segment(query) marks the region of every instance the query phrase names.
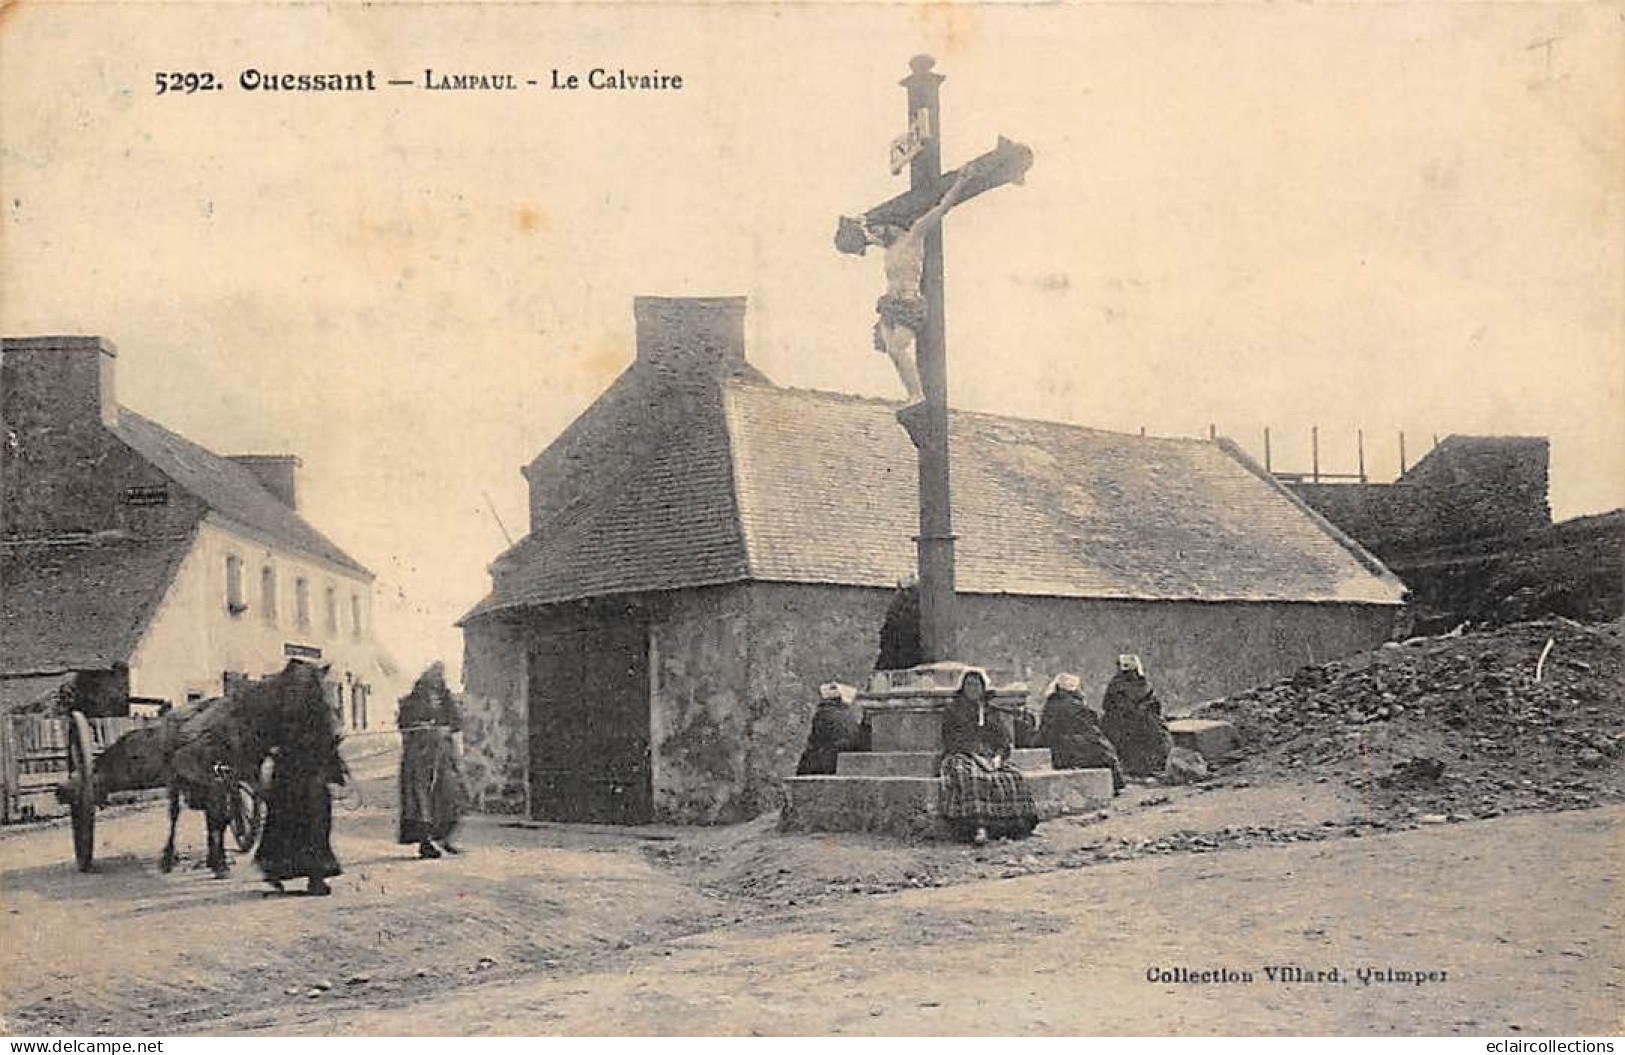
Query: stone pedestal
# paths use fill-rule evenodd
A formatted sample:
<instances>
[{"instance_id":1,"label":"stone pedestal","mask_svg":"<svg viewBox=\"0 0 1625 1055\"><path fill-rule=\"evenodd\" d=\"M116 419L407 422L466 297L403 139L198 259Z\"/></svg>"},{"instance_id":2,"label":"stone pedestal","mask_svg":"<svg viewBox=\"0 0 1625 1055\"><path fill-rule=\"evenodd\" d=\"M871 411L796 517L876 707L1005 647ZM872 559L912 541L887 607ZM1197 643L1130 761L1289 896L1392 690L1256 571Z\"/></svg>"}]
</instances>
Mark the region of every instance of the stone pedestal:
<instances>
[{"instance_id":1,"label":"stone pedestal","mask_svg":"<svg viewBox=\"0 0 1625 1055\"><path fill-rule=\"evenodd\" d=\"M1208 719L1185 718L1170 720L1167 725L1175 746L1189 749L1201 754L1211 766L1227 761L1239 749L1240 739L1235 727L1227 721Z\"/></svg>"},{"instance_id":2,"label":"stone pedestal","mask_svg":"<svg viewBox=\"0 0 1625 1055\"><path fill-rule=\"evenodd\" d=\"M871 751L840 754L835 775L793 777L786 781L781 828L788 831L856 831L882 833L907 838L947 838L949 833L937 814L938 768L942 712L967 668L961 664L934 664L904 672L896 672L858 697L871 728ZM1112 800L1112 776L1108 769L1055 770L1048 749L1016 749L1009 760L1022 774L1034 797L1041 821L1092 810ZM1027 694L1025 685L1002 686L990 693L990 702L1000 721L1008 722Z\"/></svg>"}]
</instances>

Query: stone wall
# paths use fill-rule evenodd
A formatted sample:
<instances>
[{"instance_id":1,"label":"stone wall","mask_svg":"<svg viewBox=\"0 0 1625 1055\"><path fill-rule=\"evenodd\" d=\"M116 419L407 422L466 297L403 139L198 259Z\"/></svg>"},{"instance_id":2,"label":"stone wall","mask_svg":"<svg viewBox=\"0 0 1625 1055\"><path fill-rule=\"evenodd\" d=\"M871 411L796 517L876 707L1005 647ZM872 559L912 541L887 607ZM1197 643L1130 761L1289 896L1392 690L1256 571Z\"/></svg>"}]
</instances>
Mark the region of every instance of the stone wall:
<instances>
[{"instance_id":1,"label":"stone wall","mask_svg":"<svg viewBox=\"0 0 1625 1055\"><path fill-rule=\"evenodd\" d=\"M833 679L863 686L877 658L879 629L891 591L857 587L757 583L682 591L647 600L651 656L650 743L655 815L664 822L726 824L779 808L782 779L793 774L807 735L819 683ZM1041 690L1055 672L1078 672L1092 693L1101 692L1121 651L1141 654L1169 712L1178 713L1214 697L1279 678L1302 666L1377 645L1389 636L1400 610L1386 606L1112 601L976 595L961 597L963 657ZM468 781L482 809L523 807L526 763L525 636L541 623L503 623L487 616L464 629Z\"/></svg>"},{"instance_id":2,"label":"stone wall","mask_svg":"<svg viewBox=\"0 0 1625 1055\"><path fill-rule=\"evenodd\" d=\"M782 778L793 775L806 741L817 701L816 687L826 681L838 681L862 688L878 657L878 635L892 592L888 590L816 585L755 584L751 585L750 683L750 762L743 796L752 815L779 808Z\"/></svg>"},{"instance_id":3,"label":"stone wall","mask_svg":"<svg viewBox=\"0 0 1625 1055\"><path fill-rule=\"evenodd\" d=\"M651 661L650 739L654 811L658 820L682 823L715 823L740 820L756 815L745 793L749 782L752 709L746 693L749 660L749 597L745 586L726 586L674 592L663 599L650 623Z\"/></svg>"},{"instance_id":4,"label":"stone wall","mask_svg":"<svg viewBox=\"0 0 1625 1055\"><path fill-rule=\"evenodd\" d=\"M639 619L647 619L650 662L650 763L654 813L658 820L685 823L718 823L752 816L744 798L751 719L745 693L747 663L747 595L744 587L716 587L627 600L617 609L635 609ZM465 779L478 809L522 813L527 807L529 750L528 639L594 618L595 612L581 606L558 606L504 619L487 615L465 626Z\"/></svg>"},{"instance_id":5,"label":"stone wall","mask_svg":"<svg viewBox=\"0 0 1625 1055\"><path fill-rule=\"evenodd\" d=\"M525 813L528 801L528 714L526 700L526 635L523 625L488 616L464 626L464 692L462 698L465 749L462 762L464 783L474 809L494 813Z\"/></svg>"}]
</instances>

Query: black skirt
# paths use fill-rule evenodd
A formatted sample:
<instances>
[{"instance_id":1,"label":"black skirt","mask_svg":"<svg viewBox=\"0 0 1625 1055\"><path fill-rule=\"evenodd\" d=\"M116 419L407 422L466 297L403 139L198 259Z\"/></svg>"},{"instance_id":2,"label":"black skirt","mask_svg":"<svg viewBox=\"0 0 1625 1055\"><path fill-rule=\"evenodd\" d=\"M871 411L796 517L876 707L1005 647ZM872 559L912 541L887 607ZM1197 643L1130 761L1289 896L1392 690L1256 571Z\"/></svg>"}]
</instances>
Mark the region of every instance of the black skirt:
<instances>
[{"instance_id":1,"label":"black skirt","mask_svg":"<svg viewBox=\"0 0 1625 1055\"><path fill-rule=\"evenodd\" d=\"M332 799L328 783L319 773L301 771L282 773L274 771L266 796L266 821L255 860L267 881L281 881L300 877L325 878L343 874L330 843L332 825Z\"/></svg>"}]
</instances>

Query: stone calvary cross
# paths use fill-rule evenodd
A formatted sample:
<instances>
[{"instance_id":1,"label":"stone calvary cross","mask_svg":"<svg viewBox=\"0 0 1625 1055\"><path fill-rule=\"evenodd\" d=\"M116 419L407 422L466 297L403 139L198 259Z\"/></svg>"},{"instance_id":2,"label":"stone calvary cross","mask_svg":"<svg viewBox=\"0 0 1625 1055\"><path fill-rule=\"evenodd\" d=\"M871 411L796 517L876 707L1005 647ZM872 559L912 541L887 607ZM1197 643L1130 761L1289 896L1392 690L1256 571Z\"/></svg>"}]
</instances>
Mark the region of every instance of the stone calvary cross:
<instances>
[{"instance_id":1,"label":"stone calvary cross","mask_svg":"<svg viewBox=\"0 0 1625 1055\"><path fill-rule=\"evenodd\" d=\"M920 516L917 540L921 644L926 662L957 659L954 536L952 525L944 306L944 271L941 223L934 223L925 234L919 293L924 302L924 319L915 332L914 351L924 401L904 407L897 416L918 450ZM904 230L938 206L956 186L954 205L999 186L1022 182L1034 159L1030 148L1000 137L995 148L948 175L941 172L939 84L946 78L932 71L935 61L926 54L911 59L911 74L899 83L907 89L907 115L911 156L909 190L865 212L861 219L842 218L835 243L842 252L860 252L865 230L887 225Z\"/></svg>"}]
</instances>

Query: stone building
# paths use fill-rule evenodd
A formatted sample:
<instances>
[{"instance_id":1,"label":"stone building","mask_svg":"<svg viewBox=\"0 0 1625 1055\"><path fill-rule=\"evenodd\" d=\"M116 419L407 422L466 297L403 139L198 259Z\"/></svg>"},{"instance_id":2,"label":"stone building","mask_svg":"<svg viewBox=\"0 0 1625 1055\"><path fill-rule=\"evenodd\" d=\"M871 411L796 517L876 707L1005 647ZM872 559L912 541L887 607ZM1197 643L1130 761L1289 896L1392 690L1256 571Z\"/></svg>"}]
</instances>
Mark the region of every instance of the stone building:
<instances>
[{"instance_id":1,"label":"stone building","mask_svg":"<svg viewBox=\"0 0 1625 1055\"><path fill-rule=\"evenodd\" d=\"M917 513L915 452L886 401L772 386L744 357L744 299L636 299L637 360L523 472L530 487L530 533L491 565L492 592L464 617L469 776L483 805L561 820L729 822L775 808L805 740L818 683L834 678L860 683L876 662L878 628L896 583L913 571ZM1037 684L1063 669L1103 686L1120 651L1139 652L1170 705L1187 706L1386 639L1401 608L1402 587L1381 565L1228 443L1129 436L1049 422L954 411L951 426L963 658Z\"/></svg>"},{"instance_id":2,"label":"stone building","mask_svg":"<svg viewBox=\"0 0 1625 1055\"><path fill-rule=\"evenodd\" d=\"M1505 621L1551 614L1601 619L1619 611L1619 521L1591 520L1554 526L1548 501L1549 443L1545 437L1449 435L1392 483L1357 481L1328 482L1289 474L1277 474L1296 495L1376 555L1408 588L1412 623L1418 632L1438 632L1463 622Z\"/></svg>"},{"instance_id":3,"label":"stone building","mask_svg":"<svg viewBox=\"0 0 1625 1055\"><path fill-rule=\"evenodd\" d=\"M100 337L5 338L0 366L0 691L0 710L72 705L96 714L120 714L132 699L138 710L221 694L230 678L273 673L292 656L330 663L329 691L347 729L392 725L393 696L373 693L392 672L372 633L371 573L307 523L297 511L297 458L290 455L219 456L116 403L116 351Z\"/></svg>"},{"instance_id":4,"label":"stone building","mask_svg":"<svg viewBox=\"0 0 1625 1055\"><path fill-rule=\"evenodd\" d=\"M1520 536L1552 526L1548 501L1549 441L1544 437L1471 436L1449 435L1392 483L1322 482L1296 475L1278 474L1296 495L1393 567L1417 555L1461 545Z\"/></svg>"}]
</instances>

